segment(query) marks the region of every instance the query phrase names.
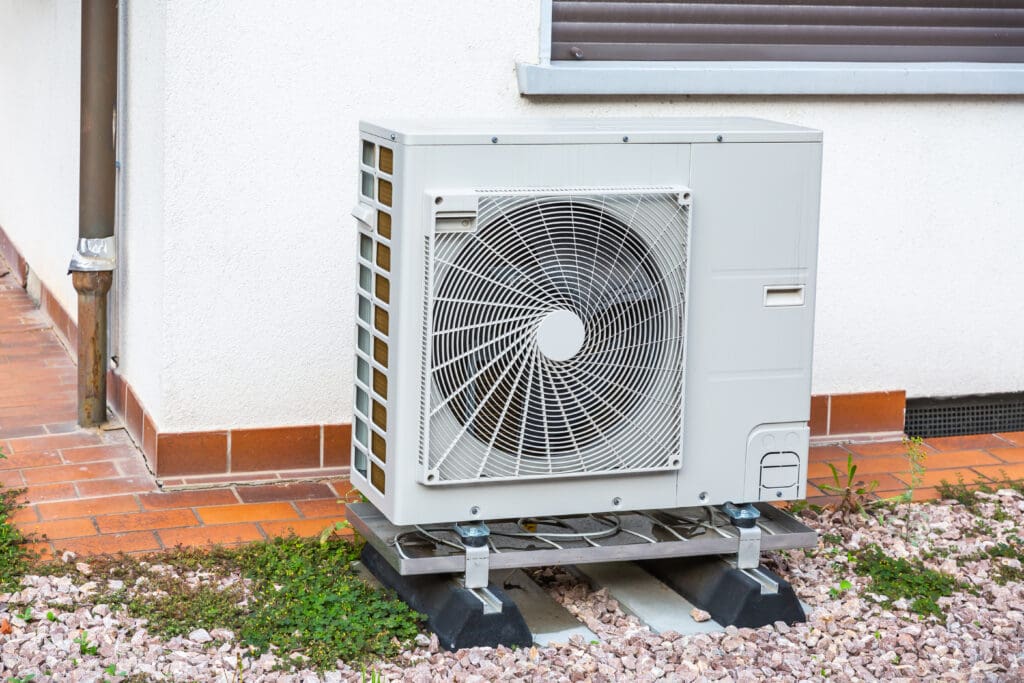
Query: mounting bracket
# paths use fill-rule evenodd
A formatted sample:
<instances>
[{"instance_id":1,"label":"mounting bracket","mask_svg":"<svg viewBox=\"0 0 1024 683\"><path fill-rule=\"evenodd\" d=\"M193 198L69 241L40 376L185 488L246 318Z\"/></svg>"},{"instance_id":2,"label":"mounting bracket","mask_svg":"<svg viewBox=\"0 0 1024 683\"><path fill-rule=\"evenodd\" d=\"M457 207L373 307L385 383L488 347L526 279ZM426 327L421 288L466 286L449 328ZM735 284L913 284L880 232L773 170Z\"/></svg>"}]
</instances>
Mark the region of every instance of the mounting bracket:
<instances>
[{"instance_id":1,"label":"mounting bracket","mask_svg":"<svg viewBox=\"0 0 1024 683\"><path fill-rule=\"evenodd\" d=\"M454 530L462 542L465 550L465 569L464 584L467 589L485 589L489 582L489 554L488 541L490 534L490 530L484 522L472 522L467 524L454 524Z\"/></svg>"},{"instance_id":2,"label":"mounting bracket","mask_svg":"<svg viewBox=\"0 0 1024 683\"><path fill-rule=\"evenodd\" d=\"M738 506L732 503L726 503L719 508L727 517L738 533L739 539L737 554L737 568L743 570L756 568L760 565L761 542L762 532L757 523L761 515L760 511L749 503Z\"/></svg>"}]
</instances>

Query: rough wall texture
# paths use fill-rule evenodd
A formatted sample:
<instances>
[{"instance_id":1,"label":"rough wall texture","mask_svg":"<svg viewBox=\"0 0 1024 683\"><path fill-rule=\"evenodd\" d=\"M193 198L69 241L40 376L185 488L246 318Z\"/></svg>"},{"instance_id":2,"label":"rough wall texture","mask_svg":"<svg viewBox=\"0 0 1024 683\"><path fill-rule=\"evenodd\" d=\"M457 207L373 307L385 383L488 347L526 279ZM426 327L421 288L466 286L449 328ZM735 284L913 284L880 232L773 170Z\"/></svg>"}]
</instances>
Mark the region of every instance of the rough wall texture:
<instances>
[{"instance_id":1,"label":"rough wall texture","mask_svg":"<svg viewBox=\"0 0 1024 683\"><path fill-rule=\"evenodd\" d=\"M78 4L56 0L24 1L4 0L0 2L0 224L21 254L72 318L77 315L76 294L66 271L76 243L78 226L79 52L80 12Z\"/></svg>"},{"instance_id":2,"label":"rough wall texture","mask_svg":"<svg viewBox=\"0 0 1024 683\"><path fill-rule=\"evenodd\" d=\"M1024 389L1024 273L1018 220L1023 213L1024 98L521 98L516 88L514 63L537 58L538 1L413 3L391 2L275 4L183 1L172 3L129 3L129 86L126 239L129 257L121 355L126 374L164 431L345 421L350 409L353 229L348 211L355 200L358 119L382 116L754 115L817 127L826 131L815 362L816 394L904 388L913 396ZM0 3L0 221L49 283L60 285L75 229L57 218L74 214L77 145L77 9L63 3ZM10 104L29 100L33 116Z\"/></svg>"},{"instance_id":3,"label":"rough wall texture","mask_svg":"<svg viewBox=\"0 0 1024 683\"><path fill-rule=\"evenodd\" d=\"M164 263L165 219L165 176L164 151L167 145L164 129L165 103L165 29L164 2L126 2L126 34L122 134L125 140L122 164L123 211L118 236L121 259L117 272L120 322L117 350L120 363L118 370L130 383L139 399L151 415L160 415L163 406L164 322L162 315L164 296L174 278Z\"/></svg>"}]
</instances>

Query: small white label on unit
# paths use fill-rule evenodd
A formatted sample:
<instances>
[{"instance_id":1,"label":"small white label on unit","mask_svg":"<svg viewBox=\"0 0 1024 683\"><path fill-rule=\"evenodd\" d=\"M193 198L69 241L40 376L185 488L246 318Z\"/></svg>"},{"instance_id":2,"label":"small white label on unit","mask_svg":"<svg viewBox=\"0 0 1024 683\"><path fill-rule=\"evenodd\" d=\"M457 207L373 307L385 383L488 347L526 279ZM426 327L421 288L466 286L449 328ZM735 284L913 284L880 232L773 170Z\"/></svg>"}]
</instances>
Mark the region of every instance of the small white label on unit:
<instances>
[{"instance_id":1,"label":"small white label on unit","mask_svg":"<svg viewBox=\"0 0 1024 683\"><path fill-rule=\"evenodd\" d=\"M435 231L448 233L457 232L471 232L475 231L477 226L476 212L442 212L440 211L436 213L435 224Z\"/></svg>"}]
</instances>

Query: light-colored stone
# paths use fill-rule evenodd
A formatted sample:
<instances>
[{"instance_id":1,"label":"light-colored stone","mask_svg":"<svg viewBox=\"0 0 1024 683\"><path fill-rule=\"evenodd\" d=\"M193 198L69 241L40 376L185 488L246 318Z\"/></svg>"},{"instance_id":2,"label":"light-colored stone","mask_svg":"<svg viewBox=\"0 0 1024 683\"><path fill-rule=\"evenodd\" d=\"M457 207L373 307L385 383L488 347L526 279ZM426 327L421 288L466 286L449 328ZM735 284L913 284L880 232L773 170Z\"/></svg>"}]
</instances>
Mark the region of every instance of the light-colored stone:
<instances>
[{"instance_id":1,"label":"light-colored stone","mask_svg":"<svg viewBox=\"0 0 1024 683\"><path fill-rule=\"evenodd\" d=\"M975 585L978 596L964 590L938 600L945 618L920 620L907 610L910 600L879 601L868 581L824 551L796 551L769 556L777 572L790 580L799 597L812 608L808 623L790 625L779 623L758 629L728 627L725 631L682 636L677 632L654 633L603 590L595 591L563 568L544 568L531 573L552 598L596 633L597 644L576 636L559 645L512 650L504 647L445 652L433 635L422 634L393 661L374 665L384 679L417 681L564 680L815 680L827 675L834 680L1021 680L1024 676L1019 644L1024 638L1024 586L1016 581L1001 586L993 580L1001 566L1016 567L998 559L963 560L1020 534L1024 512L1009 504L1002 506L1010 517L984 536L973 530L977 519L961 505L937 504L878 510L879 522L871 518L844 520L828 514L809 522L820 532L837 533L862 545L878 545L893 557L942 557L925 563ZM106 667L155 680L233 681L241 660L243 680L259 682L362 681L362 668L345 665L322 674L307 670L281 671L281 660L272 652L254 658L229 630L196 628L185 638L160 639L119 607L91 603L103 591L79 573L77 583L69 577L29 576L0 608L0 616L12 624L12 633L0 637L0 665L5 679L50 671L51 680L103 680ZM924 534L920 543L908 542L903 527L891 523L890 515L922 525L960 530L959 539L944 538L945 533ZM80 656L75 640L83 631L100 654ZM190 572L178 578L194 584L217 580L207 573ZM828 591L845 578L855 587L833 598ZM126 592L145 594L149 581L132 582ZM154 564L153 571L173 576L174 567ZM28 607L32 616L27 622L16 617ZM56 610L50 603L65 601L67 610ZM56 622L44 617L53 610Z\"/></svg>"},{"instance_id":2,"label":"light-colored stone","mask_svg":"<svg viewBox=\"0 0 1024 683\"><path fill-rule=\"evenodd\" d=\"M189 633L189 640L196 643L207 643L212 641L213 639L209 632L205 629L197 629Z\"/></svg>"}]
</instances>

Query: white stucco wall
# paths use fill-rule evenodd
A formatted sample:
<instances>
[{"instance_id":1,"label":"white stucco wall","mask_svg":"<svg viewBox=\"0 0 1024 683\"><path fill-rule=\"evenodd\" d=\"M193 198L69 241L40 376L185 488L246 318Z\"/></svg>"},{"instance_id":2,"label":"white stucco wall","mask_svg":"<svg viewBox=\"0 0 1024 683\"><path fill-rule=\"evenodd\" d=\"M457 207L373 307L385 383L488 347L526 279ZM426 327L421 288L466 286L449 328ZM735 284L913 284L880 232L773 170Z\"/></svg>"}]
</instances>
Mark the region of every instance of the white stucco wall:
<instances>
[{"instance_id":1,"label":"white stucco wall","mask_svg":"<svg viewBox=\"0 0 1024 683\"><path fill-rule=\"evenodd\" d=\"M164 127L166 91L165 84L165 25L164 2L125 2L124 29L125 36L122 119L119 132L123 137L121 186L123 194L118 235L120 258L117 274L119 327L116 348L119 360L118 371L127 379L146 410L155 417L163 412L163 370L165 359L163 302L173 280L164 261L165 221L165 174L164 151L168 145Z\"/></svg>"},{"instance_id":2,"label":"white stucco wall","mask_svg":"<svg viewBox=\"0 0 1024 683\"><path fill-rule=\"evenodd\" d=\"M127 188L128 291L121 349L122 367L163 430L183 430L348 421L350 408L353 224L347 213L355 200L358 119L382 116L476 116L753 115L822 128L825 144L814 389L817 394L905 388L911 396L1024 390L1024 243L1017 228L1024 213L1024 98L520 98L513 64L537 58L538 0L415 3L374 1L288 3L183 1L172 3L129 3L130 23ZM30 241L25 216L38 216L38 205L17 214L6 181L0 188L0 222L22 242ZM12 166L39 163L20 146L0 160L0 179L12 176ZM1 4L0 37L9 32L7 17L26 13ZM22 67L0 59L2 79ZM0 122L14 116L6 100L0 106ZM69 246L58 246L62 269ZM78 147L73 124L69 155Z\"/></svg>"},{"instance_id":3,"label":"white stucco wall","mask_svg":"<svg viewBox=\"0 0 1024 683\"><path fill-rule=\"evenodd\" d=\"M20 1L0 0L0 224L35 272L74 319L77 315L76 294L66 271L76 243L78 226L79 124L79 53L80 11L77 4L59 0Z\"/></svg>"}]
</instances>

